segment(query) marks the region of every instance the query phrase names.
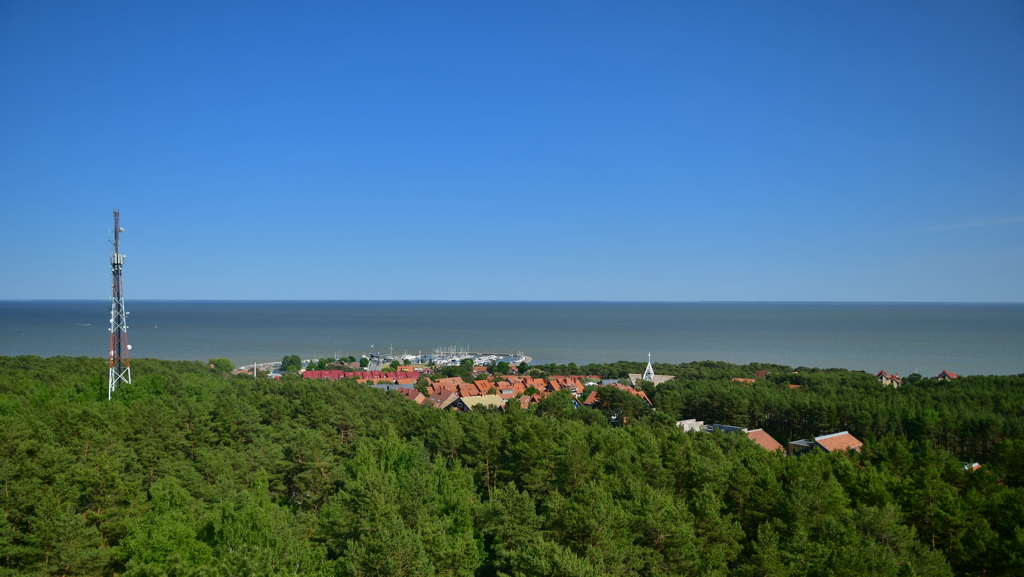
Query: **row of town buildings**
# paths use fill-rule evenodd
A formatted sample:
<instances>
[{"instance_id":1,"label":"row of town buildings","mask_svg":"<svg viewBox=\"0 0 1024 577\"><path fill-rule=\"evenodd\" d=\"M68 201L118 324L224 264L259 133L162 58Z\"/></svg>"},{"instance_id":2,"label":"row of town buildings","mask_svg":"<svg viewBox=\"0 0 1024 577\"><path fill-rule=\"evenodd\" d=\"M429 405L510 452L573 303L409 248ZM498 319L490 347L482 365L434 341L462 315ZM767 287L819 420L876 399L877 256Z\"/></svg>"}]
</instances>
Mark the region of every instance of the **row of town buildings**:
<instances>
[{"instance_id":1,"label":"row of town buildings","mask_svg":"<svg viewBox=\"0 0 1024 577\"><path fill-rule=\"evenodd\" d=\"M585 386L612 386L636 396L650 407L652 403L646 393L616 380L602 380L598 375L574 376L555 375L545 378L538 378L521 375L490 377L487 373L488 366L473 367L473 373L476 379L472 382L465 382L461 377L431 378L426 371L419 371L410 366L401 366L394 372L369 371L309 370L302 372L303 378L332 380L353 379L379 389L394 391L420 404L442 409L469 411L482 407L503 408L510 402L514 402L524 409L559 391L566 391L576 406L591 406L597 403L599 395L594 391L585 396Z\"/></svg>"}]
</instances>

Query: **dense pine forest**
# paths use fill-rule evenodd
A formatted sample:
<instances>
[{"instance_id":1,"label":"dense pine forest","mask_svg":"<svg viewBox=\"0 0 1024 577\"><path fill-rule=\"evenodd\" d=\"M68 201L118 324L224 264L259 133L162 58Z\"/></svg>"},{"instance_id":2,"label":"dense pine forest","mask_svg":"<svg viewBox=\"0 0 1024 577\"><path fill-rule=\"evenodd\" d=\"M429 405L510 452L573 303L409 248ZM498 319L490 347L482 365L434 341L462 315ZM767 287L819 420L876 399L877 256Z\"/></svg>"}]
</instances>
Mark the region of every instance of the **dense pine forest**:
<instances>
[{"instance_id":1,"label":"dense pine forest","mask_svg":"<svg viewBox=\"0 0 1024 577\"><path fill-rule=\"evenodd\" d=\"M483 576L712 575L769 576L838 575L1024 575L1024 377L969 377L948 381L921 379L892 390L862 372L707 362L654 367L676 379L647 390L653 409L610 391L595 408L575 407L556 395L524 411L512 402L507 411L444 412L349 380L330 382L288 376L281 380L231 375L204 363L134 360L132 382L106 401L107 366L102 358L0 357L0 503L0 573L15 575L479 575ZM684 417L768 430L779 442L847 430L866 443L861 453L792 456L770 453L740 434L686 433L673 425ZM622 376L643 371L644 363L532 367L536 374ZM771 371L751 385L729 381Z\"/></svg>"}]
</instances>

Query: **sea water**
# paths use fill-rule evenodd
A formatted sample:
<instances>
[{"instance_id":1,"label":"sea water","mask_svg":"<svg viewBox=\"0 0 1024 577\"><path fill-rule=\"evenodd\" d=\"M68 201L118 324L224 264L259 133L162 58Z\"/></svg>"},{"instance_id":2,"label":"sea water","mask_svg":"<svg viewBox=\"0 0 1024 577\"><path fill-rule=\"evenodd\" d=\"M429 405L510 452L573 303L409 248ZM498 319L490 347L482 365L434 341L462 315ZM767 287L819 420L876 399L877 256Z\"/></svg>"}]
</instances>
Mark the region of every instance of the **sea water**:
<instances>
[{"instance_id":1,"label":"sea water","mask_svg":"<svg viewBox=\"0 0 1024 577\"><path fill-rule=\"evenodd\" d=\"M646 361L649 351L654 362L725 361L736 363L763 362L812 367L829 367L933 375L944 369L962 374L1018 374L1024 372L1024 304L747 303L478 302L167 301L126 301L132 357L196 360L225 357L239 365L277 360L294 353L305 359L367 354L371 352L428 353L439 347L461 347L472 351L505 354L522 351L539 363ZM81 356L106 357L109 350L109 301L0 301L0 355Z\"/></svg>"}]
</instances>

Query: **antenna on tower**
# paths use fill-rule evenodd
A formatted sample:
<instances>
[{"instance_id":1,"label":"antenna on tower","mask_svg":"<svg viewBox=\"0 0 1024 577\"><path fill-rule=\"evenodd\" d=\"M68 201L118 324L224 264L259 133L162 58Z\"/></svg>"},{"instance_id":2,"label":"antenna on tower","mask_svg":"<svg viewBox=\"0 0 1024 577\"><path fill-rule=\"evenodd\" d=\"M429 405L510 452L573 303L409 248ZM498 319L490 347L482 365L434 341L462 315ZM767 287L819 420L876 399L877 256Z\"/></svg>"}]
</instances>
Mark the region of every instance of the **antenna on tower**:
<instances>
[{"instance_id":1,"label":"antenna on tower","mask_svg":"<svg viewBox=\"0 0 1024 577\"><path fill-rule=\"evenodd\" d=\"M109 376L108 381L108 402L112 397L113 393L121 382L131 384L129 352L131 348L128 343L126 317L128 313L125 310L123 296L122 269L125 255L119 253L119 235L123 230L119 223L119 210L113 209L114 222L111 259L112 285L110 332Z\"/></svg>"}]
</instances>

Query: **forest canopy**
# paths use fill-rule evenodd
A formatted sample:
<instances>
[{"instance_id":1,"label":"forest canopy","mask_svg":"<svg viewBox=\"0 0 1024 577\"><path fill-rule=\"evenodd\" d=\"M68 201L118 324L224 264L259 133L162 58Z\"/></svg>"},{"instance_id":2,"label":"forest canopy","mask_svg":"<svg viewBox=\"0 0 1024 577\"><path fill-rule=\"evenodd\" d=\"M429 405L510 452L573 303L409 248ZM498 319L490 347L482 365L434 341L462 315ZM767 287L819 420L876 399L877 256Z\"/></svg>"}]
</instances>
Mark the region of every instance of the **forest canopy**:
<instances>
[{"instance_id":1,"label":"forest canopy","mask_svg":"<svg viewBox=\"0 0 1024 577\"><path fill-rule=\"evenodd\" d=\"M714 363L655 366L676 379L647 390L655 409L613 422L601 408L575 407L561 396L530 410L454 412L437 410L355 382L229 375L210 363L135 359L132 382L106 401L107 366L102 358L0 357L0 419L3 516L0 526L0 571L7 574L102 575L706 575L1020 575L1024 569L1024 377L971 377L949 381L920 380L897 389L883 387L868 374L851 371ZM794 458L768 452L742 435L682 432L674 423L683 417L764 429L781 441L847 430L866 443L861 453L811 453ZM638 362L574 367L578 373L617 378L643 367ZM728 380L771 371L748 387ZM569 366L531 366L547 374L567 374Z\"/></svg>"}]
</instances>

